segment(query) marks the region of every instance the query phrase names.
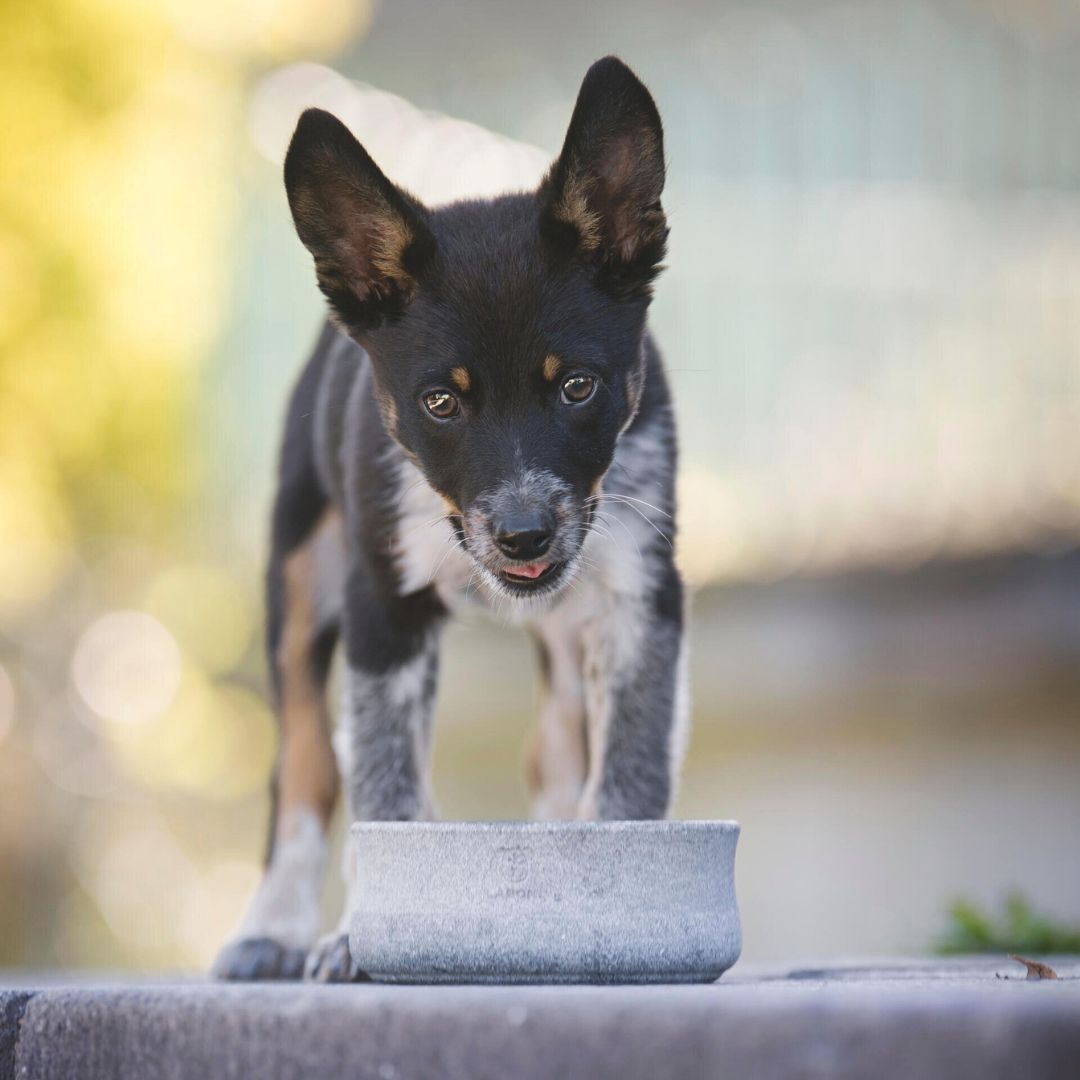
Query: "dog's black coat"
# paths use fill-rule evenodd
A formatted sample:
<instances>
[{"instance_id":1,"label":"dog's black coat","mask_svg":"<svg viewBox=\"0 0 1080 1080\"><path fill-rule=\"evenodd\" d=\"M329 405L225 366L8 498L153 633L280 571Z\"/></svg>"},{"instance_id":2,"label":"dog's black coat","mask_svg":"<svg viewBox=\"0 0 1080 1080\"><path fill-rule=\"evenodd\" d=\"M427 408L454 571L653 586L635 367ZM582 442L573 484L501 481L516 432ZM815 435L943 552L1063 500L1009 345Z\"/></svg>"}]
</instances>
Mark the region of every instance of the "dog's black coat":
<instances>
[{"instance_id":1,"label":"dog's black coat","mask_svg":"<svg viewBox=\"0 0 1080 1080\"><path fill-rule=\"evenodd\" d=\"M429 209L387 179L344 125L326 113L310 109L300 120L285 163L286 188L298 233L310 251L332 315L294 391L286 421L268 576L268 646L284 736L275 783L277 815L266 877L239 938L218 960L221 974L250 976L257 956L283 954L310 935L310 911L291 914L281 867L292 860L314 865L295 838L312 810L325 830L338 776L331 765L315 799L307 795L305 754L325 771L326 729L311 702L323 689L339 628L345 644L345 704L334 741L353 819L412 819L432 814L426 769L436 677L438 629L451 609L470 596L529 625L540 644L549 692L534 765L533 786L545 815L647 818L666 814L681 753L683 603L681 583L673 562L675 436L669 393L658 353L646 329L646 312L665 247L663 138L659 115L647 90L622 62L610 57L592 66L584 81L561 154L537 192ZM353 977L338 935L312 953L308 972L324 979ZM433 527L444 538L429 556Z\"/></svg>"}]
</instances>

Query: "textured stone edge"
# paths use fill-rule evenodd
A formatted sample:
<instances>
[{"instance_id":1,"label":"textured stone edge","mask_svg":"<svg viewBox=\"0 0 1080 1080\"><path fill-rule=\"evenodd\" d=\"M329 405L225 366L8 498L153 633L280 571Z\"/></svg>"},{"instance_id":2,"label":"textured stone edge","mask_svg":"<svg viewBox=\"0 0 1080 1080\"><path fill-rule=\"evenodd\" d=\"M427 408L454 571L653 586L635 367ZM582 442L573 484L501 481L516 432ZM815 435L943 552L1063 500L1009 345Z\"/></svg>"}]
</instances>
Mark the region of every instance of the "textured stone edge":
<instances>
[{"instance_id":1,"label":"textured stone edge","mask_svg":"<svg viewBox=\"0 0 1080 1080\"><path fill-rule=\"evenodd\" d=\"M894 985L876 994L857 984L830 987L804 981L707 987L577 988L397 988L382 986L244 986L198 985L48 989L22 996L23 1016L13 1075L23 1080L57 1076L70 1080L106 1080L131 1076L177 1080L256 1076L263 1080L314 1080L345 1075L374 1080L428 1077L444 1080L652 1080L657 1077L774 1080L796 1076L903 1078L1073 1078L1080 1047L1080 986L1005 984L974 986Z\"/></svg>"},{"instance_id":2,"label":"textured stone edge","mask_svg":"<svg viewBox=\"0 0 1080 1080\"><path fill-rule=\"evenodd\" d=\"M35 991L25 990L0 990L0 1080L15 1080L16 1057L22 1020L29 1002L35 995Z\"/></svg>"}]
</instances>

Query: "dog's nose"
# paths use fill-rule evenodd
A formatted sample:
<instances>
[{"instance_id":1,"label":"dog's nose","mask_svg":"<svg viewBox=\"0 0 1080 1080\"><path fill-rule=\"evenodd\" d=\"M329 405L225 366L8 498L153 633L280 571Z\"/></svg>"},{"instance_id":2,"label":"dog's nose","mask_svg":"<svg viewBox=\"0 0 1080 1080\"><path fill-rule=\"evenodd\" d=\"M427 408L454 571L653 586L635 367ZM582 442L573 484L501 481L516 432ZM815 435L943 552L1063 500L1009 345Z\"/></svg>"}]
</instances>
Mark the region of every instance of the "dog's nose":
<instances>
[{"instance_id":1,"label":"dog's nose","mask_svg":"<svg viewBox=\"0 0 1080 1080\"><path fill-rule=\"evenodd\" d=\"M538 511L531 511L506 515L492 523L495 542L502 552L510 558L532 560L541 557L550 547L555 524L548 515Z\"/></svg>"}]
</instances>

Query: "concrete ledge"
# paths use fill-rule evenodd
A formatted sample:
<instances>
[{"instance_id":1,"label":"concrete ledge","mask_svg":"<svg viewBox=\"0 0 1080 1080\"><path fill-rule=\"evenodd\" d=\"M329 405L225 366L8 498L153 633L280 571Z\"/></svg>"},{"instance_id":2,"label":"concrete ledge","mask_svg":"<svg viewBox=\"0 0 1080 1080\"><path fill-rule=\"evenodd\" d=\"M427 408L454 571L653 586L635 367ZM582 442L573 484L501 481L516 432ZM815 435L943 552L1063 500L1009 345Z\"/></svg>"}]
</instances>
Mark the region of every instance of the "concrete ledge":
<instances>
[{"instance_id":1,"label":"concrete ledge","mask_svg":"<svg viewBox=\"0 0 1080 1080\"><path fill-rule=\"evenodd\" d=\"M417 1078L647 1080L659 1078L904 1077L1077 1077L1080 1066L1080 960L1055 962L1060 981L1025 982L1022 969L1008 961L966 960L948 964L910 963L769 971L738 967L716 985L660 987L436 987L273 985L225 985L195 982L13 986L0 992L0 1078L177 1078L256 1077L267 1080L349 1076L382 1080Z\"/></svg>"}]
</instances>

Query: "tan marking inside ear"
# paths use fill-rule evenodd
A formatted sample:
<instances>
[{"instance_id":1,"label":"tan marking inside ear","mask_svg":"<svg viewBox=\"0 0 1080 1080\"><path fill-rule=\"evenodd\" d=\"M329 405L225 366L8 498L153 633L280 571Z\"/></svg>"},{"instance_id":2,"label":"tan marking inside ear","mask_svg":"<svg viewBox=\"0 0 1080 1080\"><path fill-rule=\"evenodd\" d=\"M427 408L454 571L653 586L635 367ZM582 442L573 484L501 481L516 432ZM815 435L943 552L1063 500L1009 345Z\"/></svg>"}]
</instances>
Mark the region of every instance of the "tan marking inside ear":
<instances>
[{"instance_id":1,"label":"tan marking inside ear","mask_svg":"<svg viewBox=\"0 0 1080 1080\"><path fill-rule=\"evenodd\" d=\"M553 354L549 354L543 361L543 377L550 382L554 382L562 369L562 363L558 357Z\"/></svg>"},{"instance_id":2,"label":"tan marking inside ear","mask_svg":"<svg viewBox=\"0 0 1080 1080\"><path fill-rule=\"evenodd\" d=\"M303 187L294 194L294 214L301 237L314 256L317 276L324 289L331 291L348 290L365 300L370 293L379 291L379 282L397 282L406 293L417 284L405 268L405 253L415 238L411 226L385 200L373 199L362 205L357 205L357 192L347 186L339 185L321 199ZM334 228L334 221L342 224Z\"/></svg>"},{"instance_id":3,"label":"tan marking inside ear","mask_svg":"<svg viewBox=\"0 0 1080 1080\"><path fill-rule=\"evenodd\" d=\"M554 217L574 227L579 235L579 242L582 249L589 251L596 249L601 242L601 225L600 216L588 207L588 184L583 177L573 170L567 179L560 196L551 209Z\"/></svg>"},{"instance_id":4,"label":"tan marking inside ear","mask_svg":"<svg viewBox=\"0 0 1080 1080\"><path fill-rule=\"evenodd\" d=\"M404 254L414 238L413 233L408 224L387 206L384 213L371 222L370 262L373 268L382 275L393 280L406 281L412 280L404 267Z\"/></svg>"},{"instance_id":5,"label":"tan marking inside ear","mask_svg":"<svg viewBox=\"0 0 1080 1080\"><path fill-rule=\"evenodd\" d=\"M457 366L452 368L449 374L450 379L458 390L464 393L468 392L471 384L468 370L462 366Z\"/></svg>"},{"instance_id":6,"label":"tan marking inside ear","mask_svg":"<svg viewBox=\"0 0 1080 1080\"><path fill-rule=\"evenodd\" d=\"M306 542L286 559L283 566L283 618L276 658L280 679L281 744L277 765L279 800L278 821L291 810L300 807L314 810L325 828L332 815L338 789L338 772L330 740L329 723L324 695L313 667L313 648L317 631L315 623L315 596L317 587L317 569L314 551L316 534L339 523L338 514L329 513Z\"/></svg>"},{"instance_id":7,"label":"tan marking inside ear","mask_svg":"<svg viewBox=\"0 0 1080 1080\"><path fill-rule=\"evenodd\" d=\"M645 244L661 241L666 234L666 220L659 204L664 178L662 151L656 133L647 130L606 138L596 152L592 165L586 166L578 159L571 161L560 193L551 210L554 217L574 227L579 235L579 246L583 251L594 252L602 246L624 262L631 262Z\"/></svg>"}]
</instances>

